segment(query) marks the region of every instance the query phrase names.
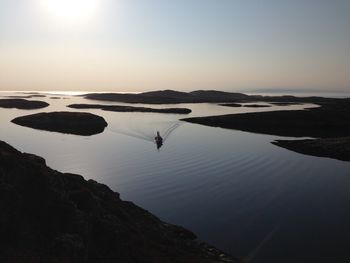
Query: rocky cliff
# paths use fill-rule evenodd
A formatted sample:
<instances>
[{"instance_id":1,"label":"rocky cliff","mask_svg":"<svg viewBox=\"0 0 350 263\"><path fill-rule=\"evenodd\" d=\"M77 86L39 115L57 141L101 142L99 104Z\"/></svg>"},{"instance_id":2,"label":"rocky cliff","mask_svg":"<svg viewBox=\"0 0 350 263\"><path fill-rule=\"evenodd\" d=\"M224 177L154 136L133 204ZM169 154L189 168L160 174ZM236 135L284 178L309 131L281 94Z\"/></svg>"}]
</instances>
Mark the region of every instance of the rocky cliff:
<instances>
[{"instance_id":1,"label":"rocky cliff","mask_svg":"<svg viewBox=\"0 0 350 263\"><path fill-rule=\"evenodd\" d=\"M0 262L34 263L107 262L125 263L152 262L192 262L236 262L233 258L208 245L198 242L194 234L184 228L165 223L150 213L130 202L122 201L118 193L114 192L105 185L90 180L86 181L82 176L71 174L64 174L47 167L43 158L33 155L19 152L8 144L0 142Z\"/></svg>"}]
</instances>

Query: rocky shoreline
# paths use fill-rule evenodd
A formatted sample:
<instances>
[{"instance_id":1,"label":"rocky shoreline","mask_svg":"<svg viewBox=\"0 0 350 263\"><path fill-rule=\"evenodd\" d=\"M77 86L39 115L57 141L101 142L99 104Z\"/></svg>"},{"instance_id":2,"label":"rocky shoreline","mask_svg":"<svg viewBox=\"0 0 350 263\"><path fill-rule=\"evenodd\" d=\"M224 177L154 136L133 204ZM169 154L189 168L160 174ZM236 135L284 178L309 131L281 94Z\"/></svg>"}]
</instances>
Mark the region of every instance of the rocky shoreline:
<instances>
[{"instance_id":1,"label":"rocky shoreline","mask_svg":"<svg viewBox=\"0 0 350 263\"><path fill-rule=\"evenodd\" d=\"M215 248L198 241L193 233L181 227L165 223L150 213L130 202L122 201L117 193L112 191L106 186L91 180L86 181L82 176L58 172L47 167L44 159L34 155L20 152L4 142L0 141L0 242L1 246L0 261L5 263L9 262L30 263L104 262L133 263L191 263L238 262L237 260Z\"/></svg>"}]
</instances>

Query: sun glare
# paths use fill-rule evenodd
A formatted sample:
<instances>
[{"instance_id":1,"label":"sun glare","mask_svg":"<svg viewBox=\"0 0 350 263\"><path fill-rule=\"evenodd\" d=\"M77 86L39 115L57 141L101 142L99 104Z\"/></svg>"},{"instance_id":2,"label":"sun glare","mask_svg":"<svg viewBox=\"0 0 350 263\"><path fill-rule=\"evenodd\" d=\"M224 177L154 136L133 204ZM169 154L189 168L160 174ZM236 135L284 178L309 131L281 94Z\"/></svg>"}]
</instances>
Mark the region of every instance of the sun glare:
<instances>
[{"instance_id":1,"label":"sun glare","mask_svg":"<svg viewBox=\"0 0 350 263\"><path fill-rule=\"evenodd\" d=\"M42 4L43 3L50 16L51 16L56 20L63 24L72 25L83 24L94 18L97 12L99 5L100 0L42 0Z\"/></svg>"}]
</instances>

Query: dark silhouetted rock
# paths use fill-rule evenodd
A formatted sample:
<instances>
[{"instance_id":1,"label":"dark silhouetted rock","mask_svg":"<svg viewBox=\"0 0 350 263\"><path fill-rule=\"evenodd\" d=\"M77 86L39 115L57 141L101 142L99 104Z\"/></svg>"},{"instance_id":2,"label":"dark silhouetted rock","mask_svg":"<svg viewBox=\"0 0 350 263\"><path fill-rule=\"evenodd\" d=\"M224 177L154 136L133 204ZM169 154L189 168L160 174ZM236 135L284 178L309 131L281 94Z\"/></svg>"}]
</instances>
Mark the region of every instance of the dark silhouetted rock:
<instances>
[{"instance_id":1,"label":"dark silhouetted rock","mask_svg":"<svg viewBox=\"0 0 350 263\"><path fill-rule=\"evenodd\" d=\"M0 99L0 108L12 108L29 110L36 109L44 108L48 106L49 106L49 104L45 102L41 101L32 101L24 99Z\"/></svg>"},{"instance_id":2,"label":"dark silhouetted rock","mask_svg":"<svg viewBox=\"0 0 350 263\"><path fill-rule=\"evenodd\" d=\"M255 108L262 108L271 107L271 105L259 104L246 104L248 105L243 105L244 107Z\"/></svg>"},{"instance_id":3,"label":"dark silhouetted rock","mask_svg":"<svg viewBox=\"0 0 350 263\"><path fill-rule=\"evenodd\" d=\"M220 106L233 107L242 107L242 105L241 104L233 103L227 103L223 104L219 104Z\"/></svg>"},{"instance_id":4,"label":"dark silhouetted rock","mask_svg":"<svg viewBox=\"0 0 350 263\"><path fill-rule=\"evenodd\" d=\"M249 96L244 94L238 93L232 93L217 91L196 91L188 93L170 90L164 90L162 91L155 91L136 94L121 94L117 93L89 94L84 95L85 98L94 100L111 101L133 103L158 104L166 104L189 103L219 102L234 102L249 98Z\"/></svg>"},{"instance_id":5,"label":"dark silhouetted rock","mask_svg":"<svg viewBox=\"0 0 350 263\"><path fill-rule=\"evenodd\" d=\"M105 120L101 117L90 113L74 112L51 112L49 113L41 113L30 115L23 116L13 119L12 122L19 125L36 129L50 131L72 134L79 135L88 136L96 134L103 132L107 124Z\"/></svg>"},{"instance_id":6,"label":"dark silhouetted rock","mask_svg":"<svg viewBox=\"0 0 350 263\"><path fill-rule=\"evenodd\" d=\"M108 105L86 104L71 104L71 105L66 106L70 108L81 109L100 109L105 111L122 112L144 112L157 113L178 114L187 114L191 113L191 110L186 108L165 108L161 109L142 107L125 106L115 105Z\"/></svg>"},{"instance_id":7,"label":"dark silhouetted rock","mask_svg":"<svg viewBox=\"0 0 350 263\"><path fill-rule=\"evenodd\" d=\"M319 137L323 138L332 137L343 137L350 136L350 99L331 99L324 103L320 103L321 107L304 110L284 111L259 112L255 113L234 114L215 116L182 119L185 121L209 126L226 128L259 133L283 136L300 137Z\"/></svg>"},{"instance_id":8,"label":"dark silhouetted rock","mask_svg":"<svg viewBox=\"0 0 350 263\"><path fill-rule=\"evenodd\" d=\"M302 105L302 103L294 102L271 102L271 104L278 106L287 106L298 105Z\"/></svg>"},{"instance_id":9,"label":"dark silhouetted rock","mask_svg":"<svg viewBox=\"0 0 350 263\"><path fill-rule=\"evenodd\" d=\"M63 174L47 167L43 158L30 154L21 153L0 140L0 262L7 263L17 262L24 263L100 263L104 262L127 263L183 263L236 262L233 258L214 248L197 241L194 234L181 227L164 223L152 214L130 202L122 201L118 193L114 192L107 187L92 180L86 181L82 176L71 174Z\"/></svg>"},{"instance_id":10,"label":"dark silhouetted rock","mask_svg":"<svg viewBox=\"0 0 350 263\"><path fill-rule=\"evenodd\" d=\"M346 161L350 161L350 137L343 137L339 138L318 139L296 140L278 140L272 143L275 145L285 148L289 150L308 155L316 156L321 157L327 157L340 160Z\"/></svg>"},{"instance_id":11,"label":"dark silhouetted rock","mask_svg":"<svg viewBox=\"0 0 350 263\"><path fill-rule=\"evenodd\" d=\"M131 103L158 104L167 104L190 103L228 103L257 102L279 102L314 103L328 102L330 99L319 97L307 97L281 96L273 96L248 95L241 93L236 93L211 90L199 90L191 92L182 92L171 90L162 90L160 91L154 91L135 94L136 93L93 93L82 95L87 99L105 101L109 101Z\"/></svg>"}]
</instances>

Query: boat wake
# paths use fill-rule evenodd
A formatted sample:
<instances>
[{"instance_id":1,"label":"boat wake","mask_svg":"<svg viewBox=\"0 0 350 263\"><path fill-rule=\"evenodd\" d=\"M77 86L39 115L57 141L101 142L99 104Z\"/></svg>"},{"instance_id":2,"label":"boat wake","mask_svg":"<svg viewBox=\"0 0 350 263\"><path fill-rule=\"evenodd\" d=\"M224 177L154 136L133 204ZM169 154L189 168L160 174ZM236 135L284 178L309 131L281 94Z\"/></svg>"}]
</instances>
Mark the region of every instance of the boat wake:
<instances>
[{"instance_id":1,"label":"boat wake","mask_svg":"<svg viewBox=\"0 0 350 263\"><path fill-rule=\"evenodd\" d=\"M172 121L168 122L155 122L143 123L140 125L134 124L130 124L126 127L118 128L108 128L109 131L142 140L147 141L154 143L155 139L155 136L158 130L163 140L163 144L167 140L174 131L183 124L179 121Z\"/></svg>"}]
</instances>

